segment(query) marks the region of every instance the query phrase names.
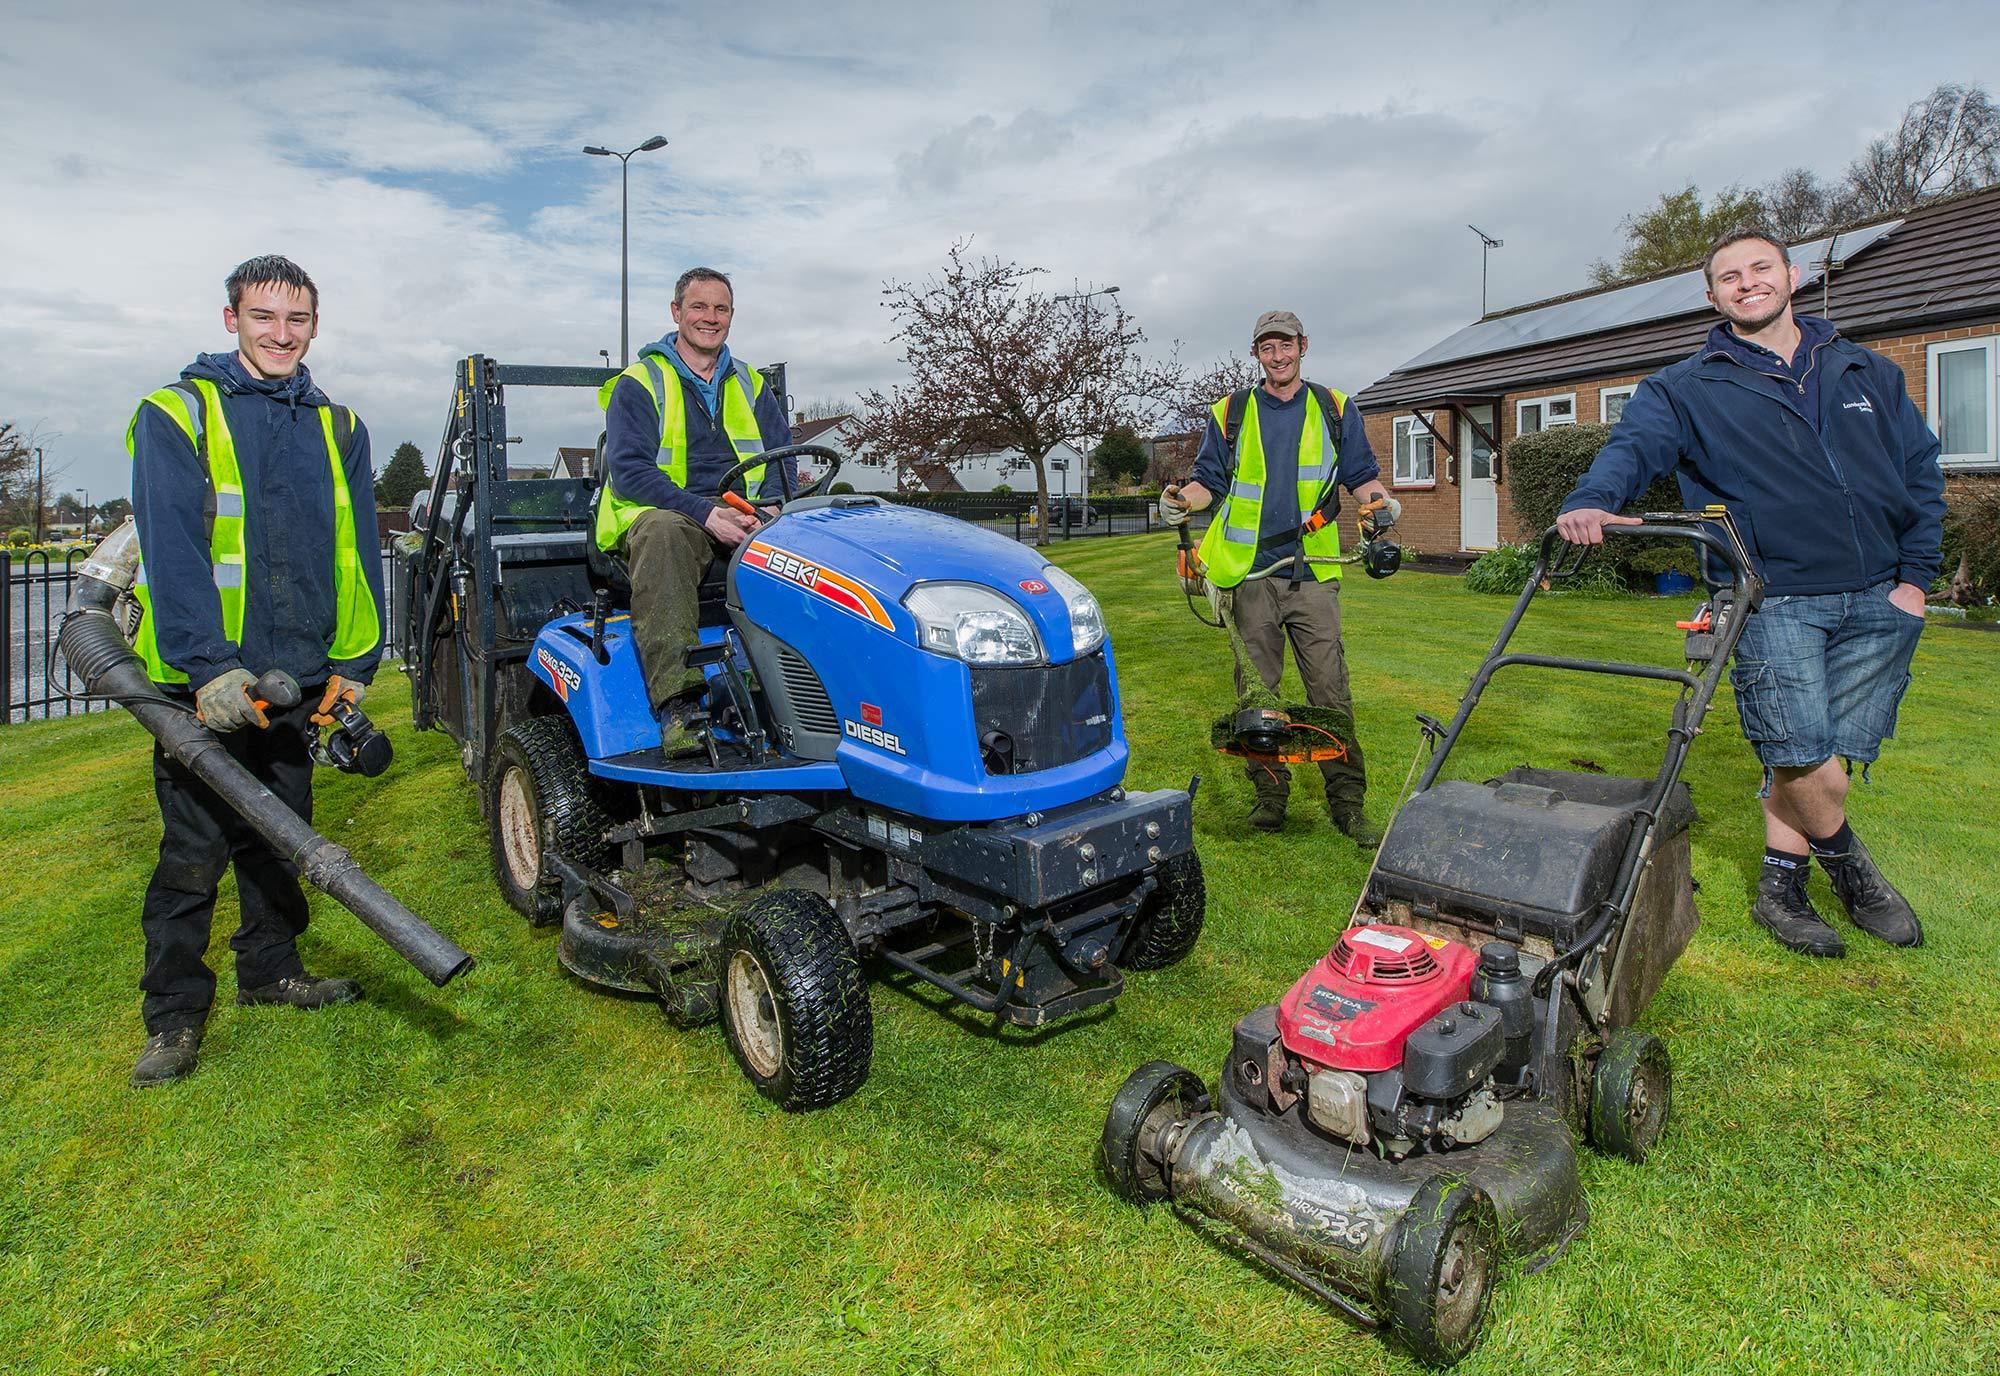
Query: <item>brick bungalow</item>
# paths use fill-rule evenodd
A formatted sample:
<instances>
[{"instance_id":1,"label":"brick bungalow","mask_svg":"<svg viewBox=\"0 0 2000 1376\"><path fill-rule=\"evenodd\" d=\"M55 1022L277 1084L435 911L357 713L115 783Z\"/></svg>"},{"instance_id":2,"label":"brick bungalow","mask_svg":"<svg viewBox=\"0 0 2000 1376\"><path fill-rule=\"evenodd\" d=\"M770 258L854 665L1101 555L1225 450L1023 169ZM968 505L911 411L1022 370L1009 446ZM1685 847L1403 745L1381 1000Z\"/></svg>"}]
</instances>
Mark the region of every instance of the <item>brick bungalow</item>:
<instances>
[{"instance_id":1,"label":"brick bungalow","mask_svg":"<svg viewBox=\"0 0 2000 1376\"><path fill-rule=\"evenodd\" d=\"M1469 553L1524 539L1506 495L1505 446L1519 434L1567 424L1614 422L1637 384L1654 370L1692 354L1718 318L1706 302L1699 268L1566 296L1485 316L1358 393L1373 447L1404 506L1404 539L1425 554ZM1903 369L1913 402L1943 439L1948 498L1974 485L2000 482L2000 215L2000 186L1922 205L1900 216L1857 225L1789 249L1803 276L1796 308L1830 318L1846 336L1887 356Z\"/></svg>"}]
</instances>

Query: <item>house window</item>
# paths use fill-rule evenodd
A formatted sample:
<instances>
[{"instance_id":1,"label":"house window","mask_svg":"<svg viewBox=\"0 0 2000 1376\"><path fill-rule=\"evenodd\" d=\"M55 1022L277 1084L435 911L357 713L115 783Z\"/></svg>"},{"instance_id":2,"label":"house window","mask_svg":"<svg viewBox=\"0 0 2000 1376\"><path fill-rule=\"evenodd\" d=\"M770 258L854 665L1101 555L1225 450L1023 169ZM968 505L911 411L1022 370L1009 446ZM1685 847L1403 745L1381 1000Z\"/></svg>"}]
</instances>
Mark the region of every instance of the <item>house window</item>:
<instances>
[{"instance_id":1,"label":"house window","mask_svg":"<svg viewBox=\"0 0 2000 1376\"><path fill-rule=\"evenodd\" d=\"M1574 392L1517 401L1517 434L1528 434L1576 423Z\"/></svg>"},{"instance_id":2,"label":"house window","mask_svg":"<svg viewBox=\"0 0 2000 1376\"><path fill-rule=\"evenodd\" d=\"M1627 404L1636 389L1635 385L1600 390L1600 419L1603 424L1616 424L1621 418Z\"/></svg>"},{"instance_id":3,"label":"house window","mask_svg":"<svg viewBox=\"0 0 2000 1376\"><path fill-rule=\"evenodd\" d=\"M1940 463L1945 466L1990 465L2000 458L2000 449L1996 449L1996 354L2000 354L2000 340L1991 338L1931 345L1928 349L1929 418L1941 444Z\"/></svg>"},{"instance_id":4,"label":"house window","mask_svg":"<svg viewBox=\"0 0 2000 1376\"><path fill-rule=\"evenodd\" d=\"M1397 486L1432 485L1435 481L1435 437L1415 416L1397 417L1394 423L1393 483Z\"/></svg>"}]
</instances>

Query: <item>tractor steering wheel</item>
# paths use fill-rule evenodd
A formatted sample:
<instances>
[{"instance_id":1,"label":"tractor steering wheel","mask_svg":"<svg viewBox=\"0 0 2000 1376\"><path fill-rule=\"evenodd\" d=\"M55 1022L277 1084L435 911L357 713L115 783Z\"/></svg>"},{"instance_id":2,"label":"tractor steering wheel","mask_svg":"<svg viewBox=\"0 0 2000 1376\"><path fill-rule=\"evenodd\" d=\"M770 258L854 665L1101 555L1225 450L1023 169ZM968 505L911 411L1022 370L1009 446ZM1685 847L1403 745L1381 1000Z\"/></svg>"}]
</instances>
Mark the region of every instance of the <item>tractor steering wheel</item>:
<instances>
[{"instance_id":1,"label":"tractor steering wheel","mask_svg":"<svg viewBox=\"0 0 2000 1376\"><path fill-rule=\"evenodd\" d=\"M783 493L780 507L798 499L815 495L828 486L841 467L842 455L828 446L813 444L799 444L772 449L740 460L721 479L717 490L727 493L736 480L751 469L776 462L777 472ZM808 455L827 461L828 467L814 482L796 492L791 490L790 477L782 462L785 458ZM754 494L748 498L754 506L759 500Z\"/></svg>"}]
</instances>

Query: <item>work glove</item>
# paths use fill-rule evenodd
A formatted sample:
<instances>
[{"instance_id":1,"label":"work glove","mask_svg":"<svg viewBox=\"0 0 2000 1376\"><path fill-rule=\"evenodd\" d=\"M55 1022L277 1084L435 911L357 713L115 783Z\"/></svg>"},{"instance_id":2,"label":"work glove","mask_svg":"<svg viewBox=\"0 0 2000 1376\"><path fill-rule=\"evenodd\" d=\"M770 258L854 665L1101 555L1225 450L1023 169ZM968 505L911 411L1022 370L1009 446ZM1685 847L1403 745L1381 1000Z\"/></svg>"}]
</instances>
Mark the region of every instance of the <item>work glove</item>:
<instances>
[{"instance_id":1,"label":"work glove","mask_svg":"<svg viewBox=\"0 0 2000 1376\"><path fill-rule=\"evenodd\" d=\"M197 714L211 732L227 733L253 726L264 728L268 726L268 718L249 694L256 677L243 668L234 668L217 675L199 689L196 696Z\"/></svg>"},{"instance_id":2,"label":"work glove","mask_svg":"<svg viewBox=\"0 0 2000 1376\"><path fill-rule=\"evenodd\" d=\"M337 699L344 699L351 706L358 706L365 696L366 685L357 681L345 679L337 674L329 678L320 704L310 719L313 723L323 726L331 726L336 723L330 713Z\"/></svg>"},{"instance_id":3,"label":"work glove","mask_svg":"<svg viewBox=\"0 0 2000 1376\"><path fill-rule=\"evenodd\" d=\"M1392 495L1386 494L1362 506L1360 518L1376 532L1386 531L1398 524L1402 507L1400 501Z\"/></svg>"},{"instance_id":4,"label":"work glove","mask_svg":"<svg viewBox=\"0 0 2000 1376\"><path fill-rule=\"evenodd\" d=\"M1163 525L1172 528L1186 524L1190 517L1189 507L1181 500L1180 489L1177 485L1170 485L1163 489L1158 502L1158 515Z\"/></svg>"}]
</instances>

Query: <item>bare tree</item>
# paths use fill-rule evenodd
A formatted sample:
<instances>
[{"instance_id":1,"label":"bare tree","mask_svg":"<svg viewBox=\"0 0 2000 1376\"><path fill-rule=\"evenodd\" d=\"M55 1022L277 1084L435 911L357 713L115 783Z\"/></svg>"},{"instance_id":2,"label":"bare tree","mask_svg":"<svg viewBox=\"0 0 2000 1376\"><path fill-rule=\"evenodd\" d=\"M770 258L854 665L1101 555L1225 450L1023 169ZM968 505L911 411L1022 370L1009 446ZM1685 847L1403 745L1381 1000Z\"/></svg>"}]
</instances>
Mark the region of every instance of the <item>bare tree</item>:
<instances>
[{"instance_id":1,"label":"bare tree","mask_svg":"<svg viewBox=\"0 0 2000 1376\"><path fill-rule=\"evenodd\" d=\"M857 404L853 400L834 397L815 397L798 404L795 411L794 422L823 420L856 414Z\"/></svg>"},{"instance_id":2,"label":"bare tree","mask_svg":"<svg viewBox=\"0 0 2000 1376\"><path fill-rule=\"evenodd\" d=\"M1907 209L1922 199L1977 189L2000 180L2000 110L1983 87L1945 83L1908 107L1896 131L1872 141L1845 173L1847 219L1887 214Z\"/></svg>"},{"instance_id":3,"label":"bare tree","mask_svg":"<svg viewBox=\"0 0 2000 1376\"><path fill-rule=\"evenodd\" d=\"M1796 243L1824 232L1842 215L1843 207L1838 189L1822 181L1813 171L1803 167L1790 168L1757 194L1762 203L1767 227L1787 243Z\"/></svg>"},{"instance_id":4,"label":"bare tree","mask_svg":"<svg viewBox=\"0 0 2000 1376\"><path fill-rule=\"evenodd\" d=\"M0 524L8 528L29 527L39 539L47 518L50 492L54 483L65 474L69 466L67 462L48 462L41 449L47 437L36 429L23 434L12 421L0 421Z\"/></svg>"},{"instance_id":5,"label":"bare tree","mask_svg":"<svg viewBox=\"0 0 2000 1376\"><path fill-rule=\"evenodd\" d=\"M912 376L908 384L862 394L861 445L896 462L899 488L922 481L927 473L976 453L1016 449L1034 469L1041 541L1046 541L1049 524L1046 455L1061 441L1085 446L1120 423L1140 424L1175 387L1177 368L1147 362L1138 351L1145 335L1111 295L1037 291L1032 280L1045 270L996 259L973 259L964 240L952 245L942 272L919 283L889 282L883 293Z\"/></svg>"},{"instance_id":6,"label":"bare tree","mask_svg":"<svg viewBox=\"0 0 2000 1376\"><path fill-rule=\"evenodd\" d=\"M1155 437L1144 480L1149 487L1184 480L1190 473L1214 402L1236 391L1257 385L1262 379L1261 369L1250 359L1237 355L1226 355L1199 369L1183 369L1163 401L1162 433Z\"/></svg>"}]
</instances>

